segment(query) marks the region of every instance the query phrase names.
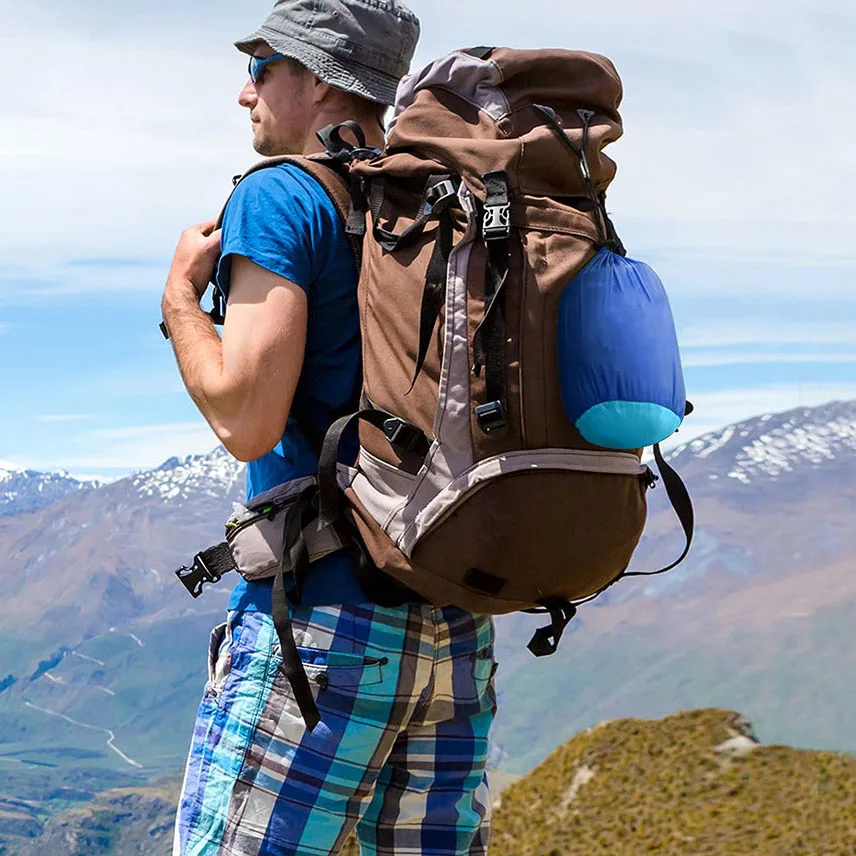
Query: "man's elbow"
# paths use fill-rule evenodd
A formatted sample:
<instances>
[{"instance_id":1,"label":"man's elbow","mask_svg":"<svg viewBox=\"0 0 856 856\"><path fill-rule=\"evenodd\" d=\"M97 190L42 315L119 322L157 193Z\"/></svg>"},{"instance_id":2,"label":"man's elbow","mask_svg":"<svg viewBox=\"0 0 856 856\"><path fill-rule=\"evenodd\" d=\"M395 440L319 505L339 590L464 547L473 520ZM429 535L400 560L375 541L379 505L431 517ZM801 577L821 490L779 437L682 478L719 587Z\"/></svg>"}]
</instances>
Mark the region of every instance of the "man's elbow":
<instances>
[{"instance_id":1,"label":"man's elbow","mask_svg":"<svg viewBox=\"0 0 856 856\"><path fill-rule=\"evenodd\" d=\"M229 453L240 462L248 462L256 460L271 452L280 441L283 430L281 426L278 431L266 426L245 426L237 425L230 427L220 427L216 432L223 445Z\"/></svg>"}]
</instances>

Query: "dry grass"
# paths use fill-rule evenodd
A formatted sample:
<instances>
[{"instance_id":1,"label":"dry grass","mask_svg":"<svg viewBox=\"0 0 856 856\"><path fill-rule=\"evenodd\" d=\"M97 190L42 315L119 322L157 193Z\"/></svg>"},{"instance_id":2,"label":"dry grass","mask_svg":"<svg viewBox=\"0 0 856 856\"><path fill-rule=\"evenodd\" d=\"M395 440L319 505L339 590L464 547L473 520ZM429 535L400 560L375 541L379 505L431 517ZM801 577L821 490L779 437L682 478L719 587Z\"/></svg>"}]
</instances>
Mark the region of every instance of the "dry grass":
<instances>
[{"instance_id":1,"label":"dry grass","mask_svg":"<svg viewBox=\"0 0 856 856\"><path fill-rule=\"evenodd\" d=\"M650 853L682 856L763 854L767 856L854 856L856 852L856 757L834 753L802 751L781 747L759 747L741 756L716 748L737 736L750 733L746 721L736 713L704 709L656 721L621 720L574 737L528 776L505 791L493 823L490 856L626 856Z\"/></svg>"}]
</instances>

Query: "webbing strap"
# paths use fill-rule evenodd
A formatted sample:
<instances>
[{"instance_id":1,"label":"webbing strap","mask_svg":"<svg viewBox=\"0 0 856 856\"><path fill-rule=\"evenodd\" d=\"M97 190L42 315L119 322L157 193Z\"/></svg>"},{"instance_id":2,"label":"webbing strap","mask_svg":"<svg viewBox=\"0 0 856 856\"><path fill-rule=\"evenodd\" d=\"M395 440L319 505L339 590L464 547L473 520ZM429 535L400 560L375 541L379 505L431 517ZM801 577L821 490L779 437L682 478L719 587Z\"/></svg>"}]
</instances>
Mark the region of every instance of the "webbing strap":
<instances>
[{"instance_id":1,"label":"webbing strap","mask_svg":"<svg viewBox=\"0 0 856 856\"><path fill-rule=\"evenodd\" d=\"M412 382L407 394L411 392L423 368L437 321L446 296L449 258L451 253L453 241L453 222L446 203L440 213L434 248L427 270L420 314L418 353Z\"/></svg>"},{"instance_id":2,"label":"webbing strap","mask_svg":"<svg viewBox=\"0 0 856 856\"><path fill-rule=\"evenodd\" d=\"M194 598L200 597L203 592L204 584L217 584L224 574L237 569L237 565L228 542L223 542L198 553L194 558L192 567L183 566L175 571L176 576Z\"/></svg>"},{"instance_id":3,"label":"webbing strap","mask_svg":"<svg viewBox=\"0 0 856 856\"><path fill-rule=\"evenodd\" d=\"M300 591L309 566L309 553L303 530L317 514L315 504L317 488L313 486L305 490L286 515L283 531L283 547L279 569L274 578L272 596L272 617L280 645L284 671L307 728L311 733L320 721L320 715L311 690L306 672L295 643L288 596L285 589L285 556L287 552L291 561L291 567L296 586L290 598L296 606L300 606Z\"/></svg>"},{"instance_id":4,"label":"webbing strap","mask_svg":"<svg viewBox=\"0 0 856 856\"><path fill-rule=\"evenodd\" d=\"M352 120L347 120L338 124L330 124L319 130L315 135L325 147L328 154L335 157L343 152L347 160L351 158L351 153L355 150L354 146L344 140L341 135L341 130L344 128L349 130L353 135L357 143L356 149L366 149L366 139L364 131L358 123Z\"/></svg>"},{"instance_id":5,"label":"webbing strap","mask_svg":"<svg viewBox=\"0 0 856 856\"><path fill-rule=\"evenodd\" d=\"M483 235L487 249L485 281L485 314L473 337L473 372L478 378L485 367L486 404L482 408L489 408L490 412L485 420L477 407L479 425L485 433L494 433L504 427L507 411L506 327L504 307L504 287L509 273L510 233L510 197L507 176L503 171L485 175L486 198L484 209Z\"/></svg>"},{"instance_id":6,"label":"webbing strap","mask_svg":"<svg viewBox=\"0 0 856 856\"><path fill-rule=\"evenodd\" d=\"M669 499L673 509L681 524L686 540L685 546L678 559L667 566L656 571L645 572L641 571L626 572L623 577L648 576L658 575L673 569L685 559L690 550L694 534L694 511L691 499L684 483L678 474L664 459L658 443L653 448L656 463Z\"/></svg>"},{"instance_id":7,"label":"webbing strap","mask_svg":"<svg viewBox=\"0 0 856 856\"><path fill-rule=\"evenodd\" d=\"M317 477L319 496L319 528L329 525L335 525L340 518L340 494L338 482L338 468L339 450L343 436L350 426L357 420L363 420L382 430L389 441L396 448L406 452L426 456L430 447L430 442L424 433L416 426L387 412L373 406L342 417L332 424L325 437L320 457Z\"/></svg>"}]
</instances>

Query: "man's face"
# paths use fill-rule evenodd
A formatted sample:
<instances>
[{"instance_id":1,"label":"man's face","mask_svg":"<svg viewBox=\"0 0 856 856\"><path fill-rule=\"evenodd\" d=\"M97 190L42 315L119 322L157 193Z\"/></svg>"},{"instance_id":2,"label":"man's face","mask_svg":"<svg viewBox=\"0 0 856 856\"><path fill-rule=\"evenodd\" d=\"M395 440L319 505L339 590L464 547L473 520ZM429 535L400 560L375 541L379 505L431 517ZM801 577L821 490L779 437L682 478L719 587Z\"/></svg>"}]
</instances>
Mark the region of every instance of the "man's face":
<instances>
[{"instance_id":1,"label":"man's face","mask_svg":"<svg viewBox=\"0 0 856 856\"><path fill-rule=\"evenodd\" d=\"M249 78L238 98L239 104L249 110L253 133L253 147L260 155L302 154L304 144L313 119L313 76L304 69L296 71L287 60L275 60L264 67L255 85ZM263 58L271 56L275 51L263 42L254 52L254 57Z\"/></svg>"}]
</instances>

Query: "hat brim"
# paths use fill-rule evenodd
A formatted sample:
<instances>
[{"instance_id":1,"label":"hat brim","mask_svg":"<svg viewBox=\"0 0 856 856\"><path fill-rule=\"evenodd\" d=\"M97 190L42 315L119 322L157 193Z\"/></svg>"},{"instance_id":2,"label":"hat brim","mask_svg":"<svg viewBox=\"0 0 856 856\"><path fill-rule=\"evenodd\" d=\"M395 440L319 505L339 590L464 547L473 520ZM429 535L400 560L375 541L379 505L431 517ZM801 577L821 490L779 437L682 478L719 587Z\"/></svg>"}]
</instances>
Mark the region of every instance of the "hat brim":
<instances>
[{"instance_id":1,"label":"hat brim","mask_svg":"<svg viewBox=\"0 0 856 856\"><path fill-rule=\"evenodd\" d=\"M261 43L266 43L274 50L302 64L320 79L332 87L353 93L369 100L387 105L394 104L399 80L392 76L367 67L352 60L346 64L322 50L292 37L261 27L260 29L235 43L236 49L251 56Z\"/></svg>"}]
</instances>

